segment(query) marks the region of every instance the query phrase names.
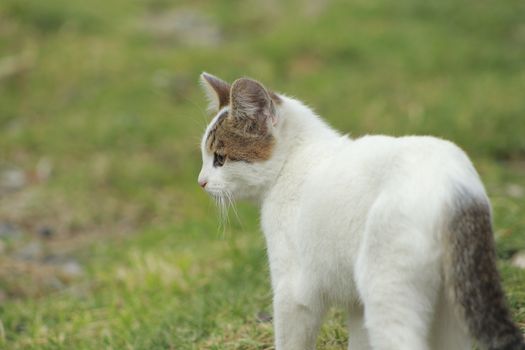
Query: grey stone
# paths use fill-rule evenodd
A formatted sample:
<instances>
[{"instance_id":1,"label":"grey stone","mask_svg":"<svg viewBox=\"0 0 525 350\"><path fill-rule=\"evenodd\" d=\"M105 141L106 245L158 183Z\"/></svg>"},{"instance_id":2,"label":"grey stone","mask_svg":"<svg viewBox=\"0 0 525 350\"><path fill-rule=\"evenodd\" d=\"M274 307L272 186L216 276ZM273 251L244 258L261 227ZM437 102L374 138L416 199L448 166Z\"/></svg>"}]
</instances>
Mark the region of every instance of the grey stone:
<instances>
[{"instance_id":1,"label":"grey stone","mask_svg":"<svg viewBox=\"0 0 525 350\"><path fill-rule=\"evenodd\" d=\"M0 222L0 239L10 240L11 239L19 239L22 235L20 231L15 225L8 222Z\"/></svg>"},{"instance_id":2,"label":"grey stone","mask_svg":"<svg viewBox=\"0 0 525 350\"><path fill-rule=\"evenodd\" d=\"M64 263L60 268L63 274L65 274L67 277L74 278L82 276L84 274L84 270L80 264L78 262L74 261L69 261L65 263Z\"/></svg>"},{"instance_id":3,"label":"grey stone","mask_svg":"<svg viewBox=\"0 0 525 350\"><path fill-rule=\"evenodd\" d=\"M43 248L41 243L37 241L32 241L20 248L15 254L16 257L20 259L27 260L36 260L40 258L42 256L43 252Z\"/></svg>"},{"instance_id":4,"label":"grey stone","mask_svg":"<svg viewBox=\"0 0 525 350\"><path fill-rule=\"evenodd\" d=\"M521 269L525 269L525 251L521 251L517 253L512 257L511 262L512 265Z\"/></svg>"}]
</instances>

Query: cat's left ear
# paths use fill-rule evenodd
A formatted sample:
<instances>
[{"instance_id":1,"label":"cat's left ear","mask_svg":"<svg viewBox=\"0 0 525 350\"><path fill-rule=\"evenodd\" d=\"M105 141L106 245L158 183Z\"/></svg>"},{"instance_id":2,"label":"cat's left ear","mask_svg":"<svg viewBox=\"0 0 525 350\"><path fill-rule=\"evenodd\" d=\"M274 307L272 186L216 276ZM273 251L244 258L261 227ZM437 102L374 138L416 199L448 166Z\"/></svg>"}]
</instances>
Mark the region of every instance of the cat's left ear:
<instances>
[{"instance_id":1,"label":"cat's left ear","mask_svg":"<svg viewBox=\"0 0 525 350\"><path fill-rule=\"evenodd\" d=\"M215 113L225 106L229 105L230 99L230 84L217 77L205 72L203 72L200 77L200 80L209 102L208 110Z\"/></svg>"},{"instance_id":2,"label":"cat's left ear","mask_svg":"<svg viewBox=\"0 0 525 350\"><path fill-rule=\"evenodd\" d=\"M275 105L271 95L276 96L276 95L270 92L260 83L254 80L247 78L240 78L232 84L230 95L231 107L231 115L236 118L243 119L248 119L258 123L270 123L274 127L277 123L277 118Z\"/></svg>"}]
</instances>

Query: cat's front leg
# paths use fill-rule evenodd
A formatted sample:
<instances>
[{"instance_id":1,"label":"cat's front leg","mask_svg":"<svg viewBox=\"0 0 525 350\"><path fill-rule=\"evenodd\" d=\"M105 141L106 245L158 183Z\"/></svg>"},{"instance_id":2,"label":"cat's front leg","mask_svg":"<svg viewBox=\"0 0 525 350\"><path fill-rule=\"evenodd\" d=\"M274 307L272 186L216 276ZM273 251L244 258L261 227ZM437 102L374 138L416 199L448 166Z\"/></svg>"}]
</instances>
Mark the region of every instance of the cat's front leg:
<instances>
[{"instance_id":1,"label":"cat's front leg","mask_svg":"<svg viewBox=\"0 0 525 350\"><path fill-rule=\"evenodd\" d=\"M317 336L325 310L325 308L316 292L311 289L302 289L306 286L292 283L293 277L286 281L282 281L274 291L274 325L276 350L314 350Z\"/></svg>"}]
</instances>

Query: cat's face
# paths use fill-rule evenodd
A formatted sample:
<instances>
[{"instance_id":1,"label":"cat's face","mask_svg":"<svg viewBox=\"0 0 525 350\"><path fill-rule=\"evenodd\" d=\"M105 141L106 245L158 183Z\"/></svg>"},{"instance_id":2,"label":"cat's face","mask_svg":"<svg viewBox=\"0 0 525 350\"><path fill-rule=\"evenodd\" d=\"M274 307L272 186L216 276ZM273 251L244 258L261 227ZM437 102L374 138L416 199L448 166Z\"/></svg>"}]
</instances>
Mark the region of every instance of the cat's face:
<instances>
[{"instance_id":1,"label":"cat's face","mask_svg":"<svg viewBox=\"0 0 525 350\"><path fill-rule=\"evenodd\" d=\"M215 112L215 116L204 133L201 145L203 164L199 175L198 182L208 193L216 198L234 199L256 197L272 175L275 167L274 153L276 142L277 113L275 105L280 97L268 91L259 83L253 80L245 78L238 79L231 85L211 75L205 73L200 77L211 103L209 108Z\"/></svg>"}]
</instances>

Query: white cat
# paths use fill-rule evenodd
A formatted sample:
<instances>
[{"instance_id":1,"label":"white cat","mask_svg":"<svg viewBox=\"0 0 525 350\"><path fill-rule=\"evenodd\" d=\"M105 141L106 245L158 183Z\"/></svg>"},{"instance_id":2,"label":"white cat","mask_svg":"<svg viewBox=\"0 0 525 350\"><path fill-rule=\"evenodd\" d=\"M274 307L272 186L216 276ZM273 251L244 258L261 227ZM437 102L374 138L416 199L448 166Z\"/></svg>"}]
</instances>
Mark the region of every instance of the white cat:
<instances>
[{"instance_id":1,"label":"white cat","mask_svg":"<svg viewBox=\"0 0 525 350\"><path fill-rule=\"evenodd\" d=\"M217 198L251 199L260 205L262 226L267 243L273 293L276 350L309 350L315 348L316 338L325 310L333 305L345 308L349 316L349 349L462 350L477 344L484 349L525 349L522 335L511 319L496 267L489 201L476 171L463 151L450 142L431 137L410 137L366 136L354 139L339 134L299 101L270 91L254 80L241 77L231 85L204 72L201 79L215 115L201 140L203 163L198 182L207 192Z\"/></svg>"}]
</instances>

